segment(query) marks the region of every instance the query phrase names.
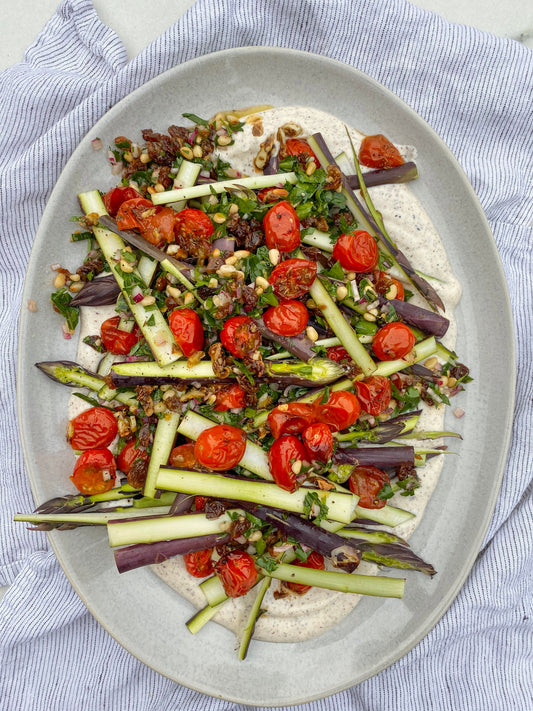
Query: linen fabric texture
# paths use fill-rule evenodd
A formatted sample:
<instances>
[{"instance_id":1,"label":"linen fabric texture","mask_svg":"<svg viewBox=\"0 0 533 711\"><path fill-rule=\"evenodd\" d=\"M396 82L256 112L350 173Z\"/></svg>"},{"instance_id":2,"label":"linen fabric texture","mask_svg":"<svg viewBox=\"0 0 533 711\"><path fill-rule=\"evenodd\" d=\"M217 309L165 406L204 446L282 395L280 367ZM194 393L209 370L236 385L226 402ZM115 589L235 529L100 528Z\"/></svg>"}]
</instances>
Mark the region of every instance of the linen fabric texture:
<instances>
[{"instance_id":1,"label":"linen fabric texture","mask_svg":"<svg viewBox=\"0 0 533 711\"><path fill-rule=\"evenodd\" d=\"M92 617L67 581L44 535L12 522L14 512L34 509L22 459L15 404L17 325L25 268L41 214L64 165L83 136L108 109L133 90L172 66L217 50L250 45L279 46L321 54L357 67L388 87L421 115L447 143L467 174L490 222L510 289L518 347L517 395L511 448L502 488L482 550L461 592L441 621L409 654L377 676L332 697L304 705L314 710L468 709L472 711L533 709L533 578L532 433L533 291L533 184L531 180L533 69L533 52L515 42L452 23L401 0L270 0L200 0L173 26L129 63L119 37L101 22L89 0L65 0L26 54L23 62L0 74L1 285L0 332L1 391L0 444L1 508L0 585L10 585L0 604L0 707L8 711L34 710L137 711L198 708L225 711L244 707L191 691L155 673L119 646Z\"/></svg>"}]
</instances>

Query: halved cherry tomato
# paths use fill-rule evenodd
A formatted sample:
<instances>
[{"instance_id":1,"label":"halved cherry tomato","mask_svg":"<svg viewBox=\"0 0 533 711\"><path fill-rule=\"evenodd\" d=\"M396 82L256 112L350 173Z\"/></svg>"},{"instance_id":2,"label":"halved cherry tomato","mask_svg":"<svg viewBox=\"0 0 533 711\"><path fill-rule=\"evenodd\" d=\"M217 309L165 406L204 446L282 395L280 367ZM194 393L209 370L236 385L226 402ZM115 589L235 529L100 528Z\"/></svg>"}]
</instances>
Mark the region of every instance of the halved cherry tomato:
<instances>
[{"instance_id":1,"label":"halved cherry tomato","mask_svg":"<svg viewBox=\"0 0 533 711\"><path fill-rule=\"evenodd\" d=\"M378 293L383 295L387 298L392 298L404 301L405 295L403 284L398 280L389 276L386 272L380 271L374 271L374 283L375 289ZM388 296L389 291L393 285L396 287L396 294L393 296Z\"/></svg>"},{"instance_id":2,"label":"halved cherry tomato","mask_svg":"<svg viewBox=\"0 0 533 711\"><path fill-rule=\"evenodd\" d=\"M203 578L211 575L214 569L214 565L212 558L213 548L208 548L185 554L183 557L186 569L190 575L200 578Z\"/></svg>"},{"instance_id":3,"label":"halved cherry tomato","mask_svg":"<svg viewBox=\"0 0 533 711\"><path fill-rule=\"evenodd\" d=\"M384 507L386 503L386 499L379 499L378 494L384 486L390 482L390 479L386 473L374 466L368 465L355 467L350 476L348 483L351 491L360 497L359 501L359 505L364 508L379 509Z\"/></svg>"},{"instance_id":4,"label":"halved cherry tomato","mask_svg":"<svg viewBox=\"0 0 533 711\"><path fill-rule=\"evenodd\" d=\"M375 239L368 232L361 230L339 235L332 253L333 258L338 261L344 269L353 271L357 273L364 273L372 271L378 263L379 253Z\"/></svg>"},{"instance_id":5,"label":"halved cherry tomato","mask_svg":"<svg viewBox=\"0 0 533 711\"><path fill-rule=\"evenodd\" d=\"M331 430L327 424L321 422L309 425L302 433L302 440L311 461L316 460L325 463L330 459L333 451L333 438Z\"/></svg>"},{"instance_id":6,"label":"halved cherry tomato","mask_svg":"<svg viewBox=\"0 0 533 711\"><path fill-rule=\"evenodd\" d=\"M116 477L116 462L110 450L101 448L84 451L78 459L74 468L73 474L70 478L73 483L80 493L87 495L91 495L103 493L112 489L114 485Z\"/></svg>"},{"instance_id":7,"label":"halved cherry tomato","mask_svg":"<svg viewBox=\"0 0 533 711\"><path fill-rule=\"evenodd\" d=\"M140 197L138 191L131 187L115 187L108 191L102 198L107 212L111 217L115 217L122 203L132 199Z\"/></svg>"},{"instance_id":8,"label":"halved cherry tomato","mask_svg":"<svg viewBox=\"0 0 533 711\"><path fill-rule=\"evenodd\" d=\"M325 565L324 557L319 553L315 551L311 551L305 562L297 559L290 564L296 566L309 568L317 570L324 570ZM284 585L293 592L301 595L310 590L312 586L289 582L284 583Z\"/></svg>"},{"instance_id":9,"label":"halved cherry tomato","mask_svg":"<svg viewBox=\"0 0 533 711\"><path fill-rule=\"evenodd\" d=\"M194 499L194 510L199 511L203 511L208 500L208 497L196 495Z\"/></svg>"},{"instance_id":10,"label":"halved cherry tomato","mask_svg":"<svg viewBox=\"0 0 533 711\"><path fill-rule=\"evenodd\" d=\"M169 459L169 462L172 467L187 469L195 469L198 463L194 451L196 445L192 442L180 445L172 449Z\"/></svg>"},{"instance_id":11,"label":"halved cherry tomato","mask_svg":"<svg viewBox=\"0 0 533 711\"><path fill-rule=\"evenodd\" d=\"M293 470L293 465L297 462L303 462L307 461L307 453L302 442L293 435L283 435L273 443L269 450L268 455L269 468L275 482L280 488L291 492L296 490L297 486L296 474Z\"/></svg>"},{"instance_id":12,"label":"halved cherry tomato","mask_svg":"<svg viewBox=\"0 0 533 711\"><path fill-rule=\"evenodd\" d=\"M214 410L221 412L245 407L246 403L246 394L242 387L237 384L234 384L220 390L216 394L216 398Z\"/></svg>"},{"instance_id":13,"label":"halved cherry tomato","mask_svg":"<svg viewBox=\"0 0 533 711\"><path fill-rule=\"evenodd\" d=\"M113 440L117 434L118 429L117 422L111 410L104 407L93 407L82 412L70 421L67 428L67 440L74 450L87 450L107 447Z\"/></svg>"},{"instance_id":14,"label":"halved cherry tomato","mask_svg":"<svg viewBox=\"0 0 533 711\"><path fill-rule=\"evenodd\" d=\"M237 465L242 458L246 448L246 436L243 430L226 424L219 424L207 429L200 433L194 448L194 454L199 463L216 471L224 471Z\"/></svg>"},{"instance_id":15,"label":"halved cherry tomato","mask_svg":"<svg viewBox=\"0 0 533 711\"><path fill-rule=\"evenodd\" d=\"M268 210L263 219L263 226L266 244L269 249L277 248L281 252L290 252L297 248L300 244L300 224L299 219L292 205L286 201L282 201Z\"/></svg>"},{"instance_id":16,"label":"halved cherry tomato","mask_svg":"<svg viewBox=\"0 0 533 711\"><path fill-rule=\"evenodd\" d=\"M269 278L269 282L272 286L275 294L282 299L288 300L302 297L306 294L316 278L317 268L316 262L303 259L292 258L278 264L273 270Z\"/></svg>"},{"instance_id":17,"label":"halved cherry tomato","mask_svg":"<svg viewBox=\"0 0 533 711\"><path fill-rule=\"evenodd\" d=\"M204 332L201 320L198 315L193 309L187 308L180 308L172 311L169 316L169 326L177 343L180 347L186 357L188 357L197 351L202 351L204 340Z\"/></svg>"},{"instance_id":18,"label":"halved cherry tomato","mask_svg":"<svg viewBox=\"0 0 533 711\"><path fill-rule=\"evenodd\" d=\"M127 355L133 347L141 339L141 332L136 324L134 328L131 332L125 331L117 328L121 317L117 316L105 320L101 325L100 330L100 334L102 342L107 351L114 354Z\"/></svg>"},{"instance_id":19,"label":"halved cherry tomato","mask_svg":"<svg viewBox=\"0 0 533 711\"><path fill-rule=\"evenodd\" d=\"M359 159L362 164L368 167L385 169L404 164L404 161L399 151L382 133L377 135L367 136L362 140L359 153Z\"/></svg>"},{"instance_id":20,"label":"halved cherry tomato","mask_svg":"<svg viewBox=\"0 0 533 711\"><path fill-rule=\"evenodd\" d=\"M257 198L260 202L265 203L277 202L277 201L287 197L288 193L284 188L267 187L262 189L257 192Z\"/></svg>"},{"instance_id":21,"label":"halved cherry tomato","mask_svg":"<svg viewBox=\"0 0 533 711\"><path fill-rule=\"evenodd\" d=\"M345 360L352 361L351 357L344 347L339 345L340 346L333 346L327 348L327 357L331 360L338 362L347 361Z\"/></svg>"},{"instance_id":22,"label":"halved cherry tomato","mask_svg":"<svg viewBox=\"0 0 533 711\"><path fill-rule=\"evenodd\" d=\"M361 406L357 397L352 392L340 390L330 394L327 403L317 405L317 420L326 424L334 431L340 431L346 429L356 422L361 412Z\"/></svg>"},{"instance_id":23,"label":"halved cherry tomato","mask_svg":"<svg viewBox=\"0 0 533 711\"><path fill-rule=\"evenodd\" d=\"M372 348L376 356L383 361L394 360L403 357L412 350L416 342L416 337L408 326L401 322L393 322L385 325L376 333L372 342Z\"/></svg>"},{"instance_id":24,"label":"halved cherry tomato","mask_svg":"<svg viewBox=\"0 0 533 711\"><path fill-rule=\"evenodd\" d=\"M298 301L285 301L276 306L270 307L263 315L263 320L265 324L270 330L279 335L288 336L295 336L301 333L306 328L309 318L309 314L305 305Z\"/></svg>"},{"instance_id":25,"label":"halved cherry tomato","mask_svg":"<svg viewBox=\"0 0 533 711\"><path fill-rule=\"evenodd\" d=\"M224 588L226 595L233 598L245 595L255 584L257 580L257 572L253 558L246 551L238 550L234 550L221 557L214 565L215 572L220 579Z\"/></svg>"},{"instance_id":26,"label":"halved cherry tomato","mask_svg":"<svg viewBox=\"0 0 533 711\"><path fill-rule=\"evenodd\" d=\"M290 138L286 140L285 147L287 154L293 156L307 155L311 159L313 159L318 167L321 165L318 159L307 142L306 140L295 138Z\"/></svg>"},{"instance_id":27,"label":"halved cherry tomato","mask_svg":"<svg viewBox=\"0 0 533 711\"><path fill-rule=\"evenodd\" d=\"M355 382L357 397L361 405L362 409L371 415L376 416L386 410L389 405L391 398L391 384L386 376L369 376L363 380Z\"/></svg>"},{"instance_id":28,"label":"halved cherry tomato","mask_svg":"<svg viewBox=\"0 0 533 711\"><path fill-rule=\"evenodd\" d=\"M313 404L305 403L291 402L275 407L269 414L267 419L272 435L276 439L285 434L298 434L315 421L315 409Z\"/></svg>"},{"instance_id":29,"label":"halved cherry tomato","mask_svg":"<svg viewBox=\"0 0 533 711\"><path fill-rule=\"evenodd\" d=\"M223 346L233 355L240 358L244 358L258 348L261 343L261 335L259 331L251 318L247 316L236 316L228 319L225 323L220 334L220 339Z\"/></svg>"},{"instance_id":30,"label":"halved cherry tomato","mask_svg":"<svg viewBox=\"0 0 533 711\"><path fill-rule=\"evenodd\" d=\"M214 226L207 214L201 210L193 208L186 208L175 214L174 227L174 231L175 237L181 247L189 254L196 257L204 258L209 254L211 247L211 237L214 232Z\"/></svg>"},{"instance_id":31,"label":"halved cherry tomato","mask_svg":"<svg viewBox=\"0 0 533 711\"><path fill-rule=\"evenodd\" d=\"M122 230L133 229L140 229L142 222L150 215L155 214L155 206L152 201L142 197L138 196L125 201L120 205L116 215L117 227Z\"/></svg>"},{"instance_id":32,"label":"halved cherry tomato","mask_svg":"<svg viewBox=\"0 0 533 711\"><path fill-rule=\"evenodd\" d=\"M146 450L141 448L137 448L135 439L130 439L123 447L117 457L117 465L119 469L127 475L129 472L134 462L138 459L146 462L150 458Z\"/></svg>"}]
</instances>

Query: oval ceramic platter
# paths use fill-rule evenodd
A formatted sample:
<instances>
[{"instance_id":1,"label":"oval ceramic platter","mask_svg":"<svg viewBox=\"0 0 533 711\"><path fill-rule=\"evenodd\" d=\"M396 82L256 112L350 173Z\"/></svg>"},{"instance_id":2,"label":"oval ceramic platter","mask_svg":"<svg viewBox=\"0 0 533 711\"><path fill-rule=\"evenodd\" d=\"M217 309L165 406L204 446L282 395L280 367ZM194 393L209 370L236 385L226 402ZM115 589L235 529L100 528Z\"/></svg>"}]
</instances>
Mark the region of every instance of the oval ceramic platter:
<instances>
[{"instance_id":1,"label":"oval ceramic platter","mask_svg":"<svg viewBox=\"0 0 533 711\"><path fill-rule=\"evenodd\" d=\"M148 568L118 575L105 530L84 529L50 534L53 548L70 581L95 618L127 650L153 669L177 682L210 695L247 704L273 706L290 705L324 697L363 681L395 662L424 637L446 611L463 584L479 550L499 489L509 440L514 394L514 357L510 307L504 277L489 227L471 186L447 147L426 123L396 96L360 71L322 57L276 48L239 48L201 57L166 72L119 102L90 130L70 159L53 192L41 222L28 269L24 299L33 298L39 307L39 320L22 310L19 367L19 416L26 463L36 504L67 491L74 458L64 438L69 390L49 381L34 365L35 361L75 358L76 342L61 339L59 319L50 306L51 264L60 262L73 267L81 261L83 246L69 243L71 215L79 214L76 194L93 188L108 189L115 183L103 152L92 151L90 141L99 136L107 147L118 134L138 138L143 127L164 132L187 111L207 118L218 110L260 104L309 106L334 113L340 119L366 133L384 133L398 143L417 146L420 177L412 186L439 230L454 271L463 287L463 296L456 313L459 336L457 350L475 378L457 403L468 413L460 422L448 414L448 428L461 431L464 441L452 447L461 456L447 456L440 482L411 541L412 548L439 571L433 580L416 573L409 574L403 600L363 599L346 619L316 639L296 644L253 642L245 662L237 660L234 633L212 622L195 637L184 628L194 609ZM487 350L483 335L491 329L491 348ZM39 393L40 408L35 407L35 392ZM312 82L302 81L303 76L313 76Z\"/></svg>"}]
</instances>

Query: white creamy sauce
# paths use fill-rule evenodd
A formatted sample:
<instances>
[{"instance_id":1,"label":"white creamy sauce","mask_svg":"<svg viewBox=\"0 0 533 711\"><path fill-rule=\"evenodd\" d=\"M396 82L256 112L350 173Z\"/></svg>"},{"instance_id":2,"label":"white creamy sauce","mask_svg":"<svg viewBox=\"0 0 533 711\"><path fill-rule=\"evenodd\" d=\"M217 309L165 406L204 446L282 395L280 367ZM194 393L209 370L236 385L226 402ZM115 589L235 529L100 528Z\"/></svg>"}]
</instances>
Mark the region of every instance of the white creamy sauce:
<instances>
[{"instance_id":1,"label":"white creamy sauce","mask_svg":"<svg viewBox=\"0 0 533 711\"><path fill-rule=\"evenodd\" d=\"M381 213L390 237L419 271L436 278L431 283L445 304L450 326L442 342L449 348L455 347L456 329L453 311L461 295L460 285L453 275L441 240L429 217L406 183L374 187L370 189L372 200ZM360 595L338 593L314 588L302 596L291 596L276 600L273 593L278 584L274 581L264 600L263 607L266 611L257 622L254 637L265 641L294 642L315 637L342 620L358 602ZM343 122L321 111L298 107L286 107L262 112L263 135L254 137L251 124L246 124L242 133L235 134L235 144L218 150L222 158L244 174L253 175L257 173L252 162L263 141L285 123L294 122L302 126L302 137L318 132L322 133L333 155L344 152L351 157L351 150ZM407 539L419 524L424 509L436 486L443 463L442 456L428 460L425 466L417 469L421 484L415 495L410 497L395 496L389 503L412 512L416 517L394 529L395 534ZM198 586L198 581L186 572L182 557L152 567L159 577L199 609L205 606L205 599ZM94 370L101 356L82 343L83 336L99 332L99 323L115 313L112 307L106 309L82 308L79 363ZM227 601L214 620L237 632L244 625L251 602L244 597ZM430 408L424 405L417 430L443 430L444 406ZM89 406L78 398L71 398L70 416ZM416 159L415 148L397 145L405 160ZM411 446L428 448L443 444L441 440L420 442L409 439ZM377 566L363 562L356 572L373 575L377 573ZM351 129L351 137L357 151L364 134ZM406 596L410 592L407 583Z\"/></svg>"}]
</instances>

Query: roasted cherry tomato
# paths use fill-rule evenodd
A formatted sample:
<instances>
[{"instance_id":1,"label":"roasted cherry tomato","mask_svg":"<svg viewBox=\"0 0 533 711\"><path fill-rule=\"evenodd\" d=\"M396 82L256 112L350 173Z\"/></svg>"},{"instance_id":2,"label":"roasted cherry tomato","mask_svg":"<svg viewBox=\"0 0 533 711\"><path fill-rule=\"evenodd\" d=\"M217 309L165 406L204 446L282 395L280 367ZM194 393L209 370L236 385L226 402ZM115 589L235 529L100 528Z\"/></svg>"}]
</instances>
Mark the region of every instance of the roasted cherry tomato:
<instances>
[{"instance_id":1,"label":"roasted cherry tomato","mask_svg":"<svg viewBox=\"0 0 533 711\"><path fill-rule=\"evenodd\" d=\"M386 410L389 405L391 398L391 384L386 376L369 376L363 380L355 382L357 397L361 405L362 409L371 415L376 416Z\"/></svg>"},{"instance_id":2,"label":"roasted cherry tomato","mask_svg":"<svg viewBox=\"0 0 533 711\"><path fill-rule=\"evenodd\" d=\"M275 407L269 414L267 419L272 435L276 439L285 434L299 434L315 421L315 409L313 405L308 403L291 402Z\"/></svg>"},{"instance_id":3,"label":"roasted cherry tomato","mask_svg":"<svg viewBox=\"0 0 533 711\"><path fill-rule=\"evenodd\" d=\"M187 469L195 469L198 463L194 453L195 445L193 442L180 445L172 449L169 459L169 462L172 467Z\"/></svg>"},{"instance_id":4,"label":"roasted cherry tomato","mask_svg":"<svg viewBox=\"0 0 533 711\"><path fill-rule=\"evenodd\" d=\"M313 283L315 279L317 271L317 263L309 260L293 258L280 263L273 270L269 278L269 282L272 286L275 294L282 299L288 300L300 298L306 294Z\"/></svg>"},{"instance_id":5,"label":"roasted cherry tomato","mask_svg":"<svg viewBox=\"0 0 533 711\"><path fill-rule=\"evenodd\" d=\"M359 496L359 505L364 508L380 509L384 507L386 503L386 499L379 499L378 495L382 488L390 482L388 475L383 471L374 466L356 466L351 474L348 482L350 490L355 494Z\"/></svg>"},{"instance_id":6,"label":"roasted cherry tomato","mask_svg":"<svg viewBox=\"0 0 533 711\"><path fill-rule=\"evenodd\" d=\"M306 156L315 161L317 167L320 167L320 163L318 159L307 142L306 140L295 138L290 138L286 140L285 147L287 154L293 156Z\"/></svg>"},{"instance_id":7,"label":"roasted cherry tomato","mask_svg":"<svg viewBox=\"0 0 533 711\"><path fill-rule=\"evenodd\" d=\"M265 324L270 330L279 335L286 336L295 336L301 333L306 328L309 318L309 314L305 305L298 301L285 301L276 306L270 307L263 315L263 320Z\"/></svg>"},{"instance_id":8,"label":"roasted cherry tomato","mask_svg":"<svg viewBox=\"0 0 533 711\"><path fill-rule=\"evenodd\" d=\"M261 343L261 335L259 331L251 318L247 316L236 316L228 319L225 323L220 334L220 339L223 346L233 355L242 359L256 350Z\"/></svg>"},{"instance_id":9,"label":"roasted cherry tomato","mask_svg":"<svg viewBox=\"0 0 533 711\"><path fill-rule=\"evenodd\" d=\"M205 508L206 504L208 500L208 497L196 495L194 499L194 510L199 511L203 511Z\"/></svg>"},{"instance_id":10,"label":"roasted cherry tomato","mask_svg":"<svg viewBox=\"0 0 533 711\"><path fill-rule=\"evenodd\" d=\"M120 205L116 215L117 227L122 230L133 229L140 229L142 222L150 215L155 214L155 206L152 201L142 197L138 196L125 201Z\"/></svg>"},{"instance_id":11,"label":"roasted cherry tomato","mask_svg":"<svg viewBox=\"0 0 533 711\"><path fill-rule=\"evenodd\" d=\"M352 392L340 390L330 394L327 403L317 405L317 420L326 424L334 431L340 431L349 427L355 423L359 416L361 411L361 406L357 397Z\"/></svg>"},{"instance_id":12,"label":"roasted cherry tomato","mask_svg":"<svg viewBox=\"0 0 533 711\"><path fill-rule=\"evenodd\" d=\"M188 308L174 309L169 316L169 326L177 343L180 347L186 357L188 357L197 351L202 351L204 340L204 332L201 320L198 315L193 309Z\"/></svg>"},{"instance_id":13,"label":"roasted cherry tomato","mask_svg":"<svg viewBox=\"0 0 533 711\"><path fill-rule=\"evenodd\" d=\"M267 203L276 202L288 196L288 192L283 188L268 187L258 191L256 195L258 200L263 203Z\"/></svg>"},{"instance_id":14,"label":"roasted cherry tomato","mask_svg":"<svg viewBox=\"0 0 533 711\"><path fill-rule=\"evenodd\" d=\"M221 412L245 407L246 403L246 394L243 388L237 384L227 386L227 387L218 391L217 390L214 410Z\"/></svg>"},{"instance_id":15,"label":"roasted cherry tomato","mask_svg":"<svg viewBox=\"0 0 533 711\"><path fill-rule=\"evenodd\" d=\"M102 342L107 351L114 354L123 355L127 355L133 347L141 339L141 332L136 324L134 328L131 332L125 331L118 328L120 317L116 316L106 320L101 324L100 333Z\"/></svg>"},{"instance_id":16,"label":"roasted cherry tomato","mask_svg":"<svg viewBox=\"0 0 533 711\"><path fill-rule=\"evenodd\" d=\"M214 227L208 215L199 209L191 208L186 208L175 214L174 227L175 237L180 246L190 255L200 258L205 258L209 253L211 249L211 237L214 232Z\"/></svg>"},{"instance_id":17,"label":"roasted cherry tomato","mask_svg":"<svg viewBox=\"0 0 533 711\"><path fill-rule=\"evenodd\" d=\"M404 164L404 161L398 149L382 134L377 135L367 136L362 140L359 153L359 159L362 164L368 167L385 169Z\"/></svg>"},{"instance_id":18,"label":"roasted cherry tomato","mask_svg":"<svg viewBox=\"0 0 533 711\"><path fill-rule=\"evenodd\" d=\"M215 471L224 471L230 469L239 463L243 456L246 448L246 436L243 430L226 424L219 424L207 429L200 433L194 448L194 454L199 463Z\"/></svg>"},{"instance_id":19,"label":"roasted cherry tomato","mask_svg":"<svg viewBox=\"0 0 533 711\"><path fill-rule=\"evenodd\" d=\"M300 224L299 219L292 205L286 201L282 201L268 210L263 219L263 225L266 244L269 249L277 248L281 252L290 252L297 248L300 244Z\"/></svg>"},{"instance_id":20,"label":"roasted cherry tomato","mask_svg":"<svg viewBox=\"0 0 533 711\"><path fill-rule=\"evenodd\" d=\"M105 448L84 451L78 459L74 468L73 474L70 478L73 483L80 493L87 495L91 495L103 493L112 489L114 485L116 477L116 462L110 450Z\"/></svg>"},{"instance_id":21,"label":"roasted cherry tomato","mask_svg":"<svg viewBox=\"0 0 533 711\"><path fill-rule=\"evenodd\" d=\"M360 273L365 273L374 270L378 262L379 254L375 239L367 231L357 230L356 231L340 235L337 240L332 253L333 258L338 261L344 269Z\"/></svg>"},{"instance_id":22,"label":"roasted cherry tomato","mask_svg":"<svg viewBox=\"0 0 533 711\"><path fill-rule=\"evenodd\" d=\"M208 548L185 554L183 557L186 568L190 575L200 578L206 577L212 574L214 570L214 565L212 558L213 548Z\"/></svg>"},{"instance_id":23,"label":"roasted cherry tomato","mask_svg":"<svg viewBox=\"0 0 533 711\"><path fill-rule=\"evenodd\" d=\"M220 579L224 588L226 595L233 598L245 595L255 584L257 580L257 572L253 558L247 552L240 550L234 550L221 557L214 565L215 572Z\"/></svg>"},{"instance_id":24,"label":"roasted cherry tomato","mask_svg":"<svg viewBox=\"0 0 533 711\"><path fill-rule=\"evenodd\" d=\"M336 362L349 361L353 360L349 354L343 346L340 345L338 346L327 347L327 358Z\"/></svg>"},{"instance_id":25,"label":"roasted cherry tomato","mask_svg":"<svg viewBox=\"0 0 533 711\"><path fill-rule=\"evenodd\" d=\"M115 187L108 191L102 198L107 212L111 217L115 217L121 205L126 201L140 197L139 193L133 187Z\"/></svg>"},{"instance_id":26,"label":"roasted cherry tomato","mask_svg":"<svg viewBox=\"0 0 533 711\"><path fill-rule=\"evenodd\" d=\"M322 422L309 425L302 433L302 440L311 461L316 460L325 463L330 459L333 451L333 437L330 427L326 424Z\"/></svg>"},{"instance_id":27,"label":"roasted cherry tomato","mask_svg":"<svg viewBox=\"0 0 533 711\"><path fill-rule=\"evenodd\" d=\"M393 322L385 325L376 333L372 342L372 349L376 356L382 361L394 360L403 357L412 350L416 342L416 337L408 326L401 322Z\"/></svg>"},{"instance_id":28,"label":"roasted cherry tomato","mask_svg":"<svg viewBox=\"0 0 533 711\"><path fill-rule=\"evenodd\" d=\"M145 462L150 458L146 450L141 448L137 448L135 439L130 439L123 447L117 457L117 465L119 469L127 475L130 471L133 464L138 458Z\"/></svg>"},{"instance_id":29,"label":"roasted cherry tomato","mask_svg":"<svg viewBox=\"0 0 533 711\"><path fill-rule=\"evenodd\" d=\"M324 557L319 553L315 551L311 551L305 562L297 559L290 564L296 566L309 568L317 570L324 570L325 564ZM310 590L312 586L289 582L283 584L291 591L301 595Z\"/></svg>"},{"instance_id":30,"label":"roasted cherry tomato","mask_svg":"<svg viewBox=\"0 0 533 711\"><path fill-rule=\"evenodd\" d=\"M103 407L93 407L82 412L70 421L67 428L67 440L74 450L87 450L107 447L113 440L117 434L118 429L117 422L111 410Z\"/></svg>"},{"instance_id":31,"label":"roasted cherry tomato","mask_svg":"<svg viewBox=\"0 0 533 711\"><path fill-rule=\"evenodd\" d=\"M296 490L297 486L296 474L294 470L299 466L294 467L296 462L303 462L307 461L307 453L302 442L293 435L283 435L273 443L269 450L268 455L269 468L275 482L280 488L291 492Z\"/></svg>"},{"instance_id":32,"label":"roasted cherry tomato","mask_svg":"<svg viewBox=\"0 0 533 711\"><path fill-rule=\"evenodd\" d=\"M373 275L374 277L374 285L377 292L389 299L394 299L392 298L404 301L405 295L403 284L398 280L389 276L386 272L380 271L375 271ZM391 289L394 285L395 290Z\"/></svg>"}]
</instances>

